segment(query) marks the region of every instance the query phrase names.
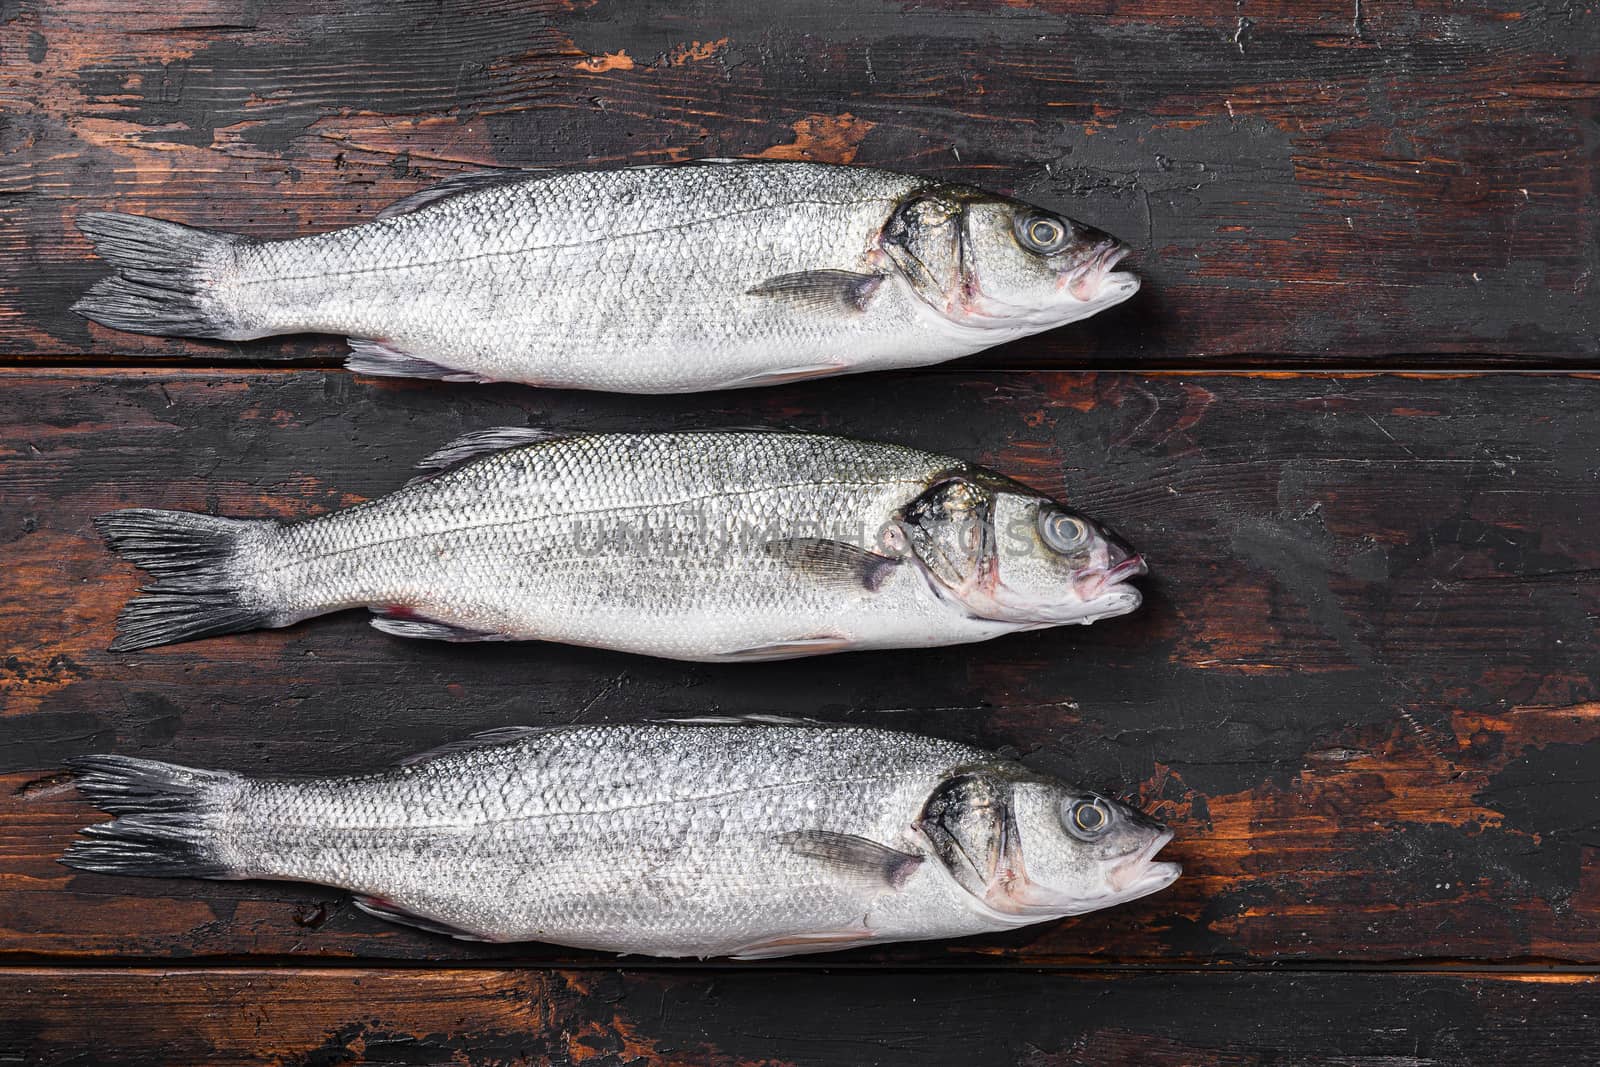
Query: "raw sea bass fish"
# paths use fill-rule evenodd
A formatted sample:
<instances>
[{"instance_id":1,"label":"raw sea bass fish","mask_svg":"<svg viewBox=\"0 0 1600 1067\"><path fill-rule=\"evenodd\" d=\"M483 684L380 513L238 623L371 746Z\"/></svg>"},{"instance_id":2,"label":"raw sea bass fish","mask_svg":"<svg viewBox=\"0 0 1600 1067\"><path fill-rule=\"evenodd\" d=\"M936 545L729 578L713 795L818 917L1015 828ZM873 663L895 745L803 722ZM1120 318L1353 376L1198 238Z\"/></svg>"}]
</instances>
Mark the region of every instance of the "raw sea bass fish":
<instances>
[{"instance_id":1,"label":"raw sea bass fish","mask_svg":"<svg viewBox=\"0 0 1600 1067\"><path fill-rule=\"evenodd\" d=\"M74 309L103 325L137 332L240 340L307 331L341 333L351 338L350 369L366 373L650 393L736 388L856 371L932 364L1087 317L1134 295L1137 279L1111 269L1127 251L1120 241L1059 215L962 185L864 168L802 163L706 161L606 171L495 172L464 175L396 204L367 224L297 240L259 241L126 214L85 213L77 224L118 272L95 286Z\"/></svg>"},{"instance_id":2,"label":"raw sea bass fish","mask_svg":"<svg viewBox=\"0 0 1600 1067\"><path fill-rule=\"evenodd\" d=\"M503 429L471 434L424 461L424 465L460 464L368 503L294 524L139 509L114 512L95 520L114 548L157 579L123 610L113 650L137 649L220 633L287 625L335 610L366 606L378 614L372 625L394 635L462 641L542 639L693 661L777 659L851 649L932 646L977 641L1005 633L1124 615L1140 605L1140 594L1125 581L1145 571L1143 560L1105 528L1022 485L959 460L896 446L801 433L721 431L555 437L537 430Z\"/></svg>"},{"instance_id":3,"label":"raw sea bass fish","mask_svg":"<svg viewBox=\"0 0 1600 1067\"><path fill-rule=\"evenodd\" d=\"M883 730L768 720L703 721L500 730L376 774L318 779L255 778L118 756L91 756L73 761L79 791L118 819L88 828L63 859L72 868L118 874L306 881L352 890L364 911L465 939L545 942L624 953L758 958L833 950L877 942L965 936L1077 915L1146 896L1173 883L1181 868L1153 858L1172 836L1167 828L1131 808L964 745Z\"/></svg>"}]
</instances>

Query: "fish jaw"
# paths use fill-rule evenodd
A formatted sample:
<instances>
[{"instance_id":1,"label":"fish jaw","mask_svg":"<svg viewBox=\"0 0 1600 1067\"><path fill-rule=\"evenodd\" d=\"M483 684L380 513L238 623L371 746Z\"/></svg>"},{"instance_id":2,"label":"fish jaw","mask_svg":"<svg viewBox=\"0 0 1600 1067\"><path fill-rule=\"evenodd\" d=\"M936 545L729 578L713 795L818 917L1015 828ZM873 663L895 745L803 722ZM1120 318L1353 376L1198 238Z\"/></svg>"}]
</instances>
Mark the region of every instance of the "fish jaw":
<instances>
[{"instance_id":1,"label":"fish jaw","mask_svg":"<svg viewBox=\"0 0 1600 1067\"><path fill-rule=\"evenodd\" d=\"M1141 591L1129 583L1130 579L1148 574L1148 568L1142 556L1135 555L1110 567L1079 576L1073 580L1073 590L1076 595L1076 602L1063 607L1035 607L1030 613L1029 628L1075 624L1086 625L1132 613L1142 606L1143 598Z\"/></svg>"},{"instance_id":2,"label":"fish jaw","mask_svg":"<svg viewBox=\"0 0 1600 1067\"><path fill-rule=\"evenodd\" d=\"M1142 605L1143 599L1141 592L1132 586L1119 585L1099 596L1082 610L1072 621L1084 625L1090 625L1096 622L1133 613Z\"/></svg>"},{"instance_id":3,"label":"fish jaw","mask_svg":"<svg viewBox=\"0 0 1600 1067\"><path fill-rule=\"evenodd\" d=\"M1159 861L1154 858L1175 836L1170 829L1152 840L1143 850L1113 866L1108 875L1108 881L1113 890L1113 895L1104 906L1135 900L1162 890L1171 885L1182 873L1181 864L1169 861Z\"/></svg>"},{"instance_id":4,"label":"fish jaw","mask_svg":"<svg viewBox=\"0 0 1600 1067\"><path fill-rule=\"evenodd\" d=\"M966 351L975 351L1077 322L1130 299L1142 288L1138 275L1111 269L1132 250L1115 239L1109 239L1077 264L1058 273L1053 297L1036 304L1014 304L985 293L980 281L975 279L959 291L932 301L897 270L895 279L916 304L922 304L918 318L926 329L960 339Z\"/></svg>"},{"instance_id":5,"label":"fish jaw","mask_svg":"<svg viewBox=\"0 0 1600 1067\"><path fill-rule=\"evenodd\" d=\"M1086 899L1058 897L1045 888L1029 883L1011 894L1024 913L1032 916L1031 922L1053 917L1066 917L1084 914L1120 905L1157 893L1174 883L1182 874L1182 866L1175 862L1158 860L1154 858L1174 837L1172 830L1165 830L1138 852L1113 864L1106 873L1105 880L1110 892Z\"/></svg>"},{"instance_id":6,"label":"fish jaw","mask_svg":"<svg viewBox=\"0 0 1600 1067\"><path fill-rule=\"evenodd\" d=\"M1136 553L1106 568L1079 575L1074 581L1075 590L1085 602L1089 602L1135 578L1149 574L1149 567L1142 556Z\"/></svg>"},{"instance_id":7,"label":"fish jaw","mask_svg":"<svg viewBox=\"0 0 1600 1067\"><path fill-rule=\"evenodd\" d=\"M1101 280L1099 290L1090 302L1094 305L1094 311L1103 310L1126 301L1138 292L1141 286L1138 276L1126 271L1117 271L1106 274Z\"/></svg>"},{"instance_id":8,"label":"fish jaw","mask_svg":"<svg viewBox=\"0 0 1600 1067\"><path fill-rule=\"evenodd\" d=\"M1139 291L1141 284L1137 275L1121 271L1094 275L1091 281L1085 274L1094 270L1086 267L1069 275L1063 275L1058 289L1065 297L1034 309L1026 309L1004 306L978 295L948 312L947 318L969 330L978 330L1000 339L988 342L993 344L1081 321L1129 299ZM1081 284L1072 280L1082 275ZM1087 292L1088 296L1079 296L1079 291Z\"/></svg>"},{"instance_id":9,"label":"fish jaw","mask_svg":"<svg viewBox=\"0 0 1600 1067\"><path fill-rule=\"evenodd\" d=\"M1062 272L1058 285L1077 301L1084 303L1096 303L1101 308L1111 306L1133 295L1140 288L1137 277L1128 272L1116 272L1112 269L1131 252L1131 248L1114 239L1108 239L1097 247L1084 262Z\"/></svg>"},{"instance_id":10,"label":"fish jaw","mask_svg":"<svg viewBox=\"0 0 1600 1067\"><path fill-rule=\"evenodd\" d=\"M1104 877L1109 891L1093 897L1080 897L1060 893L1029 879L1025 869L1013 870L1007 878L998 881L981 897L969 895L966 904L998 928L1011 928L1086 914L1127 903L1154 894L1173 884L1182 875L1182 866L1175 862L1154 860L1155 855L1174 838L1169 829L1158 836L1139 852L1112 865Z\"/></svg>"}]
</instances>

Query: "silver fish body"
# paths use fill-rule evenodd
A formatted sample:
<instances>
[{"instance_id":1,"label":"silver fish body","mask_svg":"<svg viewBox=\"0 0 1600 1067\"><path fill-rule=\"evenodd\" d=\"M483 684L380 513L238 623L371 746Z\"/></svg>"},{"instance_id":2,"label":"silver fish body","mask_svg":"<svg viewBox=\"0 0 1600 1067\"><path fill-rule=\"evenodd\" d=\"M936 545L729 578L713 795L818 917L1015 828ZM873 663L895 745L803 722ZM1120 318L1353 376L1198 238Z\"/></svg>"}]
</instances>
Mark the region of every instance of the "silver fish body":
<instances>
[{"instance_id":1,"label":"silver fish body","mask_svg":"<svg viewBox=\"0 0 1600 1067\"><path fill-rule=\"evenodd\" d=\"M873 729L770 721L585 726L504 731L380 773L327 779L265 779L112 756L74 760L80 791L119 818L93 828L63 858L72 867L109 873L307 881L352 890L362 907L380 916L469 939L550 942L578 947L661 956L777 956L889 941L957 937L1084 913L1156 892L1178 877L1178 865L1154 860L1171 832L1135 810L964 745Z\"/></svg>"},{"instance_id":2,"label":"silver fish body","mask_svg":"<svg viewBox=\"0 0 1600 1067\"><path fill-rule=\"evenodd\" d=\"M1144 572L1143 559L1096 523L1016 483L958 460L902 447L819 435L744 431L551 436L510 428L469 436L440 454L460 465L365 504L292 524L133 509L97 519L113 546L159 579L125 608L114 649L131 649L261 626L284 626L324 613L365 605L379 614L373 625L395 635L459 640L541 639L680 659L714 661L773 659L850 649L920 647L977 641L1013 631L1100 619L1133 611L1141 600L1126 580Z\"/></svg>"},{"instance_id":3,"label":"silver fish body","mask_svg":"<svg viewBox=\"0 0 1600 1067\"><path fill-rule=\"evenodd\" d=\"M307 331L339 333L352 338L351 368L360 372L652 393L734 388L856 371L931 364L1091 315L1134 294L1134 276L1110 270L1127 249L1113 238L1061 216L962 186L867 168L779 162L709 162L615 170L467 175L396 205L374 222L314 236L265 243L112 212L85 214L78 223L119 272L96 286L75 308L89 318L121 329L240 340Z\"/></svg>"}]
</instances>

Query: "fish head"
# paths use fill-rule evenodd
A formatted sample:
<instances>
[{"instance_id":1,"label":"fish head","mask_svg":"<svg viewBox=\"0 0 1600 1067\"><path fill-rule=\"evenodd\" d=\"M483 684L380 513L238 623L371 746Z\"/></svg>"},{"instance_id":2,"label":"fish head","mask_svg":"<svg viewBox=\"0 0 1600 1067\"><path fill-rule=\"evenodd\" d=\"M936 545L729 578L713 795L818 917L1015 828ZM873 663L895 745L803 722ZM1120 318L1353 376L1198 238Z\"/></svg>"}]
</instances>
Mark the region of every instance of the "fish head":
<instances>
[{"instance_id":1,"label":"fish head","mask_svg":"<svg viewBox=\"0 0 1600 1067\"><path fill-rule=\"evenodd\" d=\"M1023 845L1026 884L1012 895L1024 908L1043 908L1062 915L1079 914L1134 900L1166 888L1181 875L1181 865L1155 858L1174 836L1169 828L1134 807L1106 797L1047 780L1018 783L1014 793L1015 818Z\"/></svg>"},{"instance_id":2,"label":"fish head","mask_svg":"<svg viewBox=\"0 0 1600 1067\"><path fill-rule=\"evenodd\" d=\"M920 190L897 207L880 239L880 247L921 300L957 329L996 332L990 343L1077 321L1126 300L1139 290L1139 280L1131 273L1113 270L1130 249L1112 235L1045 209L964 186L942 185Z\"/></svg>"},{"instance_id":3,"label":"fish head","mask_svg":"<svg viewBox=\"0 0 1600 1067\"><path fill-rule=\"evenodd\" d=\"M1028 627L1088 623L1129 613L1141 606L1142 596L1128 581L1148 572L1144 559L1117 535L1091 518L994 473L971 467L939 478L896 516L893 530L904 553L911 556L940 595L976 617Z\"/></svg>"},{"instance_id":4,"label":"fish head","mask_svg":"<svg viewBox=\"0 0 1600 1067\"><path fill-rule=\"evenodd\" d=\"M1155 858L1172 837L1172 830L1129 805L1037 775L1017 765L1001 764L952 774L933 789L915 826L932 856L957 884L969 893L974 906L1002 925L1017 925L1097 910L1143 897L1167 887L1181 875L1181 866Z\"/></svg>"}]
</instances>

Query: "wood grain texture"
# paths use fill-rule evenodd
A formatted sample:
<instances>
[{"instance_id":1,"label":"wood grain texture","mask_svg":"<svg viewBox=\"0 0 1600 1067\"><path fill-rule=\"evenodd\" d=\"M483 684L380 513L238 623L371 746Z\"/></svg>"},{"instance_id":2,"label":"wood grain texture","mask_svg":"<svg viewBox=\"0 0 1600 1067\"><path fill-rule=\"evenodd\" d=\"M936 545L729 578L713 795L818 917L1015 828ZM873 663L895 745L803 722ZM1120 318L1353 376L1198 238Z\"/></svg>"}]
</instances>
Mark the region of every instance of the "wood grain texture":
<instances>
[{"instance_id":1,"label":"wood grain texture","mask_svg":"<svg viewBox=\"0 0 1600 1067\"><path fill-rule=\"evenodd\" d=\"M1595 1059L1600 928L1600 595L1600 378L1581 375L1286 374L1293 369L1600 368L1600 11L1591 4L1358 0L1195 4L1160 0L795 0L781 5L645 0L0 0L0 1064L1027 1064L1574 1064ZM366 768L497 725L764 711L906 728L1012 751L1034 767L1140 802L1175 824L1185 876L1167 892L1119 909L1000 936L741 966L625 961L546 946L472 946L377 922L335 891L287 884L112 879L67 871L55 859L95 813L57 771L66 756L106 750L274 773ZM139 577L102 548L88 520L127 504L294 518L380 495L405 481L409 464L459 432L500 424L627 430L764 423L883 438L986 462L1105 518L1152 558L1146 608L1128 619L961 648L746 666L685 665L547 645L451 647L376 634L359 614L133 655L107 654L113 618ZM1145 290L1098 318L929 371L706 397L629 398L351 378L336 339L294 337L238 345L141 337L89 326L66 309L105 270L71 223L85 209L118 208L272 239L353 224L432 181L485 166L613 166L709 156L857 162L968 181L1059 209L1128 239ZM1004 373L1022 367L1135 373Z\"/></svg>"},{"instance_id":2,"label":"wood grain texture","mask_svg":"<svg viewBox=\"0 0 1600 1067\"><path fill-rule=\"evenodd\" d=\"M117 4L12 0L0 10L0 356L51 360L339 358L343 346L324 338L214 345L137 337L89 326L66 308L104 270L71 225L79 211L113 207L272 238L350 225L431 181L483 165L617 165L720 155L858 162L972 181L1058 208L1129 239L1148 286L1134 301L1094 320L979 356L972 366L1396 365L1500 364L1590 366L1600 352L1596 169L1600 162L1600 14L1586 5L1413 3L1175 4L1169 0L886 3L798 0L776 17L764 6L726 0L689 6L616 0L464 3L187 0Z\"/></svg>"},{"instance_id":3,"label":"wood grain texture","mask_svg":"<svg viewBox=\"0 0 1600 1067\"><path fill-rule=\"evenodd\" d=\"M1306 1064L1460 1065L1505 1063L1563 1065L1590 1061L1600 1030L1594 1008L1600 981L1592 977L1449 975L1292 974L1006 975L976 981L962 973L904 973L889 980L868 973L447 970L74 970L0 970L0 1003L31 1005L26 1019L0 1009L0 1061L47 1065L219 1065L474 1064L696 1065L702 1067L822 1067L911 1063L955 1067L1094 1067L1122 1063L1239 1067Z\"/></svg>"},{"instance_id":4,"label":"wood grain texture","mask_svg":"<svg viewBox=\"0 0 1600 1067\"><path fill-rule=\"evenodd\" d=\"M11 372L0 374L0 689L7 742L0 751L0 952L14 959L175 957L595 961L601 957L542 946L468 946L364 918L338 893L290 885L115 879L71 872L54 862L77 829L98 816L54 775L65 756L107 750L232 768L315 774L376 766L477 730L512 724L635 719L660 713L771 712L882 724L1017 750L1031 766L1143 802L1174 824L1185 877L1162 895L1078 920L958 943L891 947L842 958L857 963L1020 965L1464 960L1600 962L1600 647L1600 553L1590 521L1600 510L1600 443L1592 431L1600 380L1582 376L902 375L712 397L644 399L418 383L369 384L339 372ZM699 666L542 644L463 647L387 638L355 614L131 655L106 654L113 618L139 577L100 546L90 517L128 504L293 518L373 497L402 484L412 462L462 430L532 423L563 429L781 424L902 442L982 462L1071 501L1119 529L1152 560L1146 608L1128 619L928 652L863 653L781 664Z\"/></svg>"}]
</instances>

